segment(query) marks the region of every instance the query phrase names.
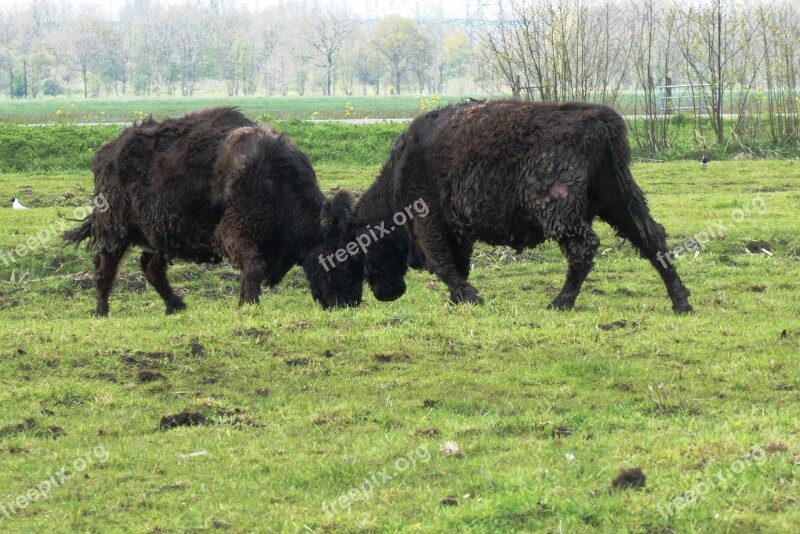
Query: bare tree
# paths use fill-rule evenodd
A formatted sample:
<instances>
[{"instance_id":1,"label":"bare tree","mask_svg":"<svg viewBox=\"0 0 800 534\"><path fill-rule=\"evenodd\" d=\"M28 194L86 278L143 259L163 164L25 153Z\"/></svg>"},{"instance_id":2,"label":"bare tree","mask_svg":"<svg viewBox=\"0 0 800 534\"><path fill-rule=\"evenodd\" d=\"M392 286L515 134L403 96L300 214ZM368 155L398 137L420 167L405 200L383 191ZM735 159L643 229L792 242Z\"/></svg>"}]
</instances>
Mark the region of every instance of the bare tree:
<instances>
[{"instance_id":1,"label":"bare tree","mask_svg":"<svg viewBox=\"0 0 800 534\"><path fill-rule=\"evenodd\" d=\"M632 28L625 17L625 12L612 2L591 3L586 0L509 0L508 10L495 27L491 28L481 36L488 55L514 96L543 100L596 100L612 103L616 100L625 77L631 49Z\"/></svg>"},{"instance_id":2,"label":"bare tree","mask_svg":"<svg viewBox=\"0 0 800 534\"><path fill-rule=\"evenodd\" d=\"M328 9L324 13L311 16L304 30L304 38L317 54L318 60L315 65L325 70L325 78L323 86L323 94L327 96L333 96L333 83L334 67L338 59L339 53L344 43L351 36L356 22L346 13L337 15L332 9Z\"/></svg>"},{"instance_id":3,"label":"bare tree","mask_svg":"<svg viewBox=\"0 0 800 534\"><path fill-rule=\"evenodd\" d=\"M746 58L750 44L757 31L757 20L750 19L730 0L713 0L709 3L690 7L679 15L685 22L678 28L678 43L687 67L687 78L698 85L708 103L708 112L717 142L722 143L725 137L723 117L723 106L726 95L730 93L734 84L743 82L744 77L750 78L750 87L745 87L749 92L756 72L746 72L741 68L744 64L742 60ZM752 69L757 65L751 64L746 67ZM739 111L744 112L743 104Z\"/></svg>"}]
</instances>

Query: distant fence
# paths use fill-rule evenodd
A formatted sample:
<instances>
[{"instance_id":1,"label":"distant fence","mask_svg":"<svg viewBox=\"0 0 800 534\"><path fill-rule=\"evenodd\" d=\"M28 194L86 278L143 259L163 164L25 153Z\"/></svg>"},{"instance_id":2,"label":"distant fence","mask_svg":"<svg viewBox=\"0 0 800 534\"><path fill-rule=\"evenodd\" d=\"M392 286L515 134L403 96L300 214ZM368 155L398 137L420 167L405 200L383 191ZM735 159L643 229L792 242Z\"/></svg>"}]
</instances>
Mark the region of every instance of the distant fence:
<instances>
[{"instance_id":1,"label":"distant fence","mask_svg":"<svg viewBox=\"0 0 800 534\"><path fill-rule=\"evenodd\" d=\"M676 112L688 112L693 114L697 114L713 108L712 103L719 101L714 97L717 89L710 84L676 84L659 86L660 115L669 115Z\"/></svg>"}]
</instances>

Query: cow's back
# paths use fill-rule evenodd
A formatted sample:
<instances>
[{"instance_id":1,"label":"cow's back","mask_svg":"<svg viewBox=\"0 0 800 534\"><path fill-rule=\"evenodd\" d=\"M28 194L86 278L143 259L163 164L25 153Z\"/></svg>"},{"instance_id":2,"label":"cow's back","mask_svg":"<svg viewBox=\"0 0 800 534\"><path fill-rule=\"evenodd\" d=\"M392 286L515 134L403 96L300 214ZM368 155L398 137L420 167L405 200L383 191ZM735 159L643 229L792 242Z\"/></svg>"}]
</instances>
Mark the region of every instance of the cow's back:
<instances>
[{"instance_id":1,"label":"cow's back","mask_svg":"<svg viewBox=\"0 0 800 534\"><path fill-rule=\"evenodd\" d=\"M402 184L398 190L419 192L435 190L444 216L449 224L474 239L499 244L510 244L519 248L534 245L542 240L540 215L545 212L547 204L568 198L580 202L585 200L590 177L608 156L607 113L615 113L605 106L580 103L555 104L512 101L489 101L456 106L440 120L419 123L409 128L411 153L406 156L406 167L409 161L424 162L424 173L397 173L400 180L427 180L429 185Z\"/></svg>"},{"instance_id":2,"label":"cow's back","mask_svg":"<svg viewBox=\"0 0 800 534\"><path fill-rule=\"evenodd\" d=\"M96 194L104 194L109 201L109 210L97 219L95 236L103 243L128 242L160 250L171 256L193 261L216 261L220 259L211 246L214 229L222 214L222 201L220 193L214 186L213 168L219 146L234 129L255 124L235 109L226 107L205 110L158 122L151 119L125 129L120 136L99 149L93 161Z\"/></svg>"}]
</instances>

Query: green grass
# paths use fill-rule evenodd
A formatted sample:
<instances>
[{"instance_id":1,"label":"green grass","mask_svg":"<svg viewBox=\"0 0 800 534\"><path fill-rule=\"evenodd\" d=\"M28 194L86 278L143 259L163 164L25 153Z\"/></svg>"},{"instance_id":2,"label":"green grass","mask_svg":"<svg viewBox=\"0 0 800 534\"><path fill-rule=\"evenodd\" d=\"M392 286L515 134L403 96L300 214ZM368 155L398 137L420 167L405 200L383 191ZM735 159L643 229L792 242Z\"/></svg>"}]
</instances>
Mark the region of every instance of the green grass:
<instances>
[{"instance_id":1,"label":"green grass","mask_svg":"<svg viewBox=\"0 0 800 534\"><path fill-rule=\"evenodd\" d=\"M80 126L67 124L48 127L36 127L0 124L0 167L7 173L16 172L20 173L41 174L90 171L94 153L104 142L116 138L123 128L117 125ZM275 128L284 133L308 155L314 165L331 164L357 166L382 164L395 139L408 125L401 123L384 123L357 125L336 123L319 123L295 120L271 122Z\"/></svg>"},{"instance_id":2,"label":"green grass","mask_svg":"<svg viewBox=\"0 0 800 534\"><path fill-rule=\"evenodd\" d=\"M214 106L225 105L237 106L248 116L254 117L266 116L274 120L302 119L383 118L413 117L419 113L423 105L429 105L434 101L443 103L460 101L463 96L432 97L428 96L399 95L391 96L281 97L174 97L115 99L51 98L16 100L3 99L0 114L0 123L62 123L85 122L131 122L152 114L155 118L160 119Z\"/></svg>"},{"instance_id":3,"label":"green grass","mask_svg":"<svg viewBox=\"0 0 800 534\"><path fill-rule=\"evenodd\" d=\"M160 298L145 283L132 255L124 262L108 320L94 319L88 253L47 242L12 270L0 263L0 503L8 503L66 467L76 475L7 519L0 510L0 530L5 532L70 531L343 531L788 532L800 524L797 393L800 388L800 259L798 162L716 162L703 172L695 162L634 165L634 176L647 193L654 216L666 226L673 246L722 220L726 234L678 260L678 269L691 292L696 314L675 317L656 272L600 222L601 252L573 313L545 310L563 282L565 263L554 244L521 253L479 246L471 279L488 302L480 307L450 306L444 286L428 273L410 272L407 295L392 303L379 303L369 294L360 308L326 313L313 303L301 271L296 269L256 307L237 308L238 283L234 269L177 264L170 270L173 283L190 306L184 313L166 318ZM81 175L4 175L0 179L2 198L18 194L36 208L26 211L0 210L0 252L16 246L90 195L91 176ZM379 167L324 164L317 167L322 187L365 188ZM393 477L330 517L322 509L384 470ZM160 417L187 410L203 413L211 424L158 431ZM644 489L609 490L619 469L640 467L647 477ZM710 480L715 482L695 504L677 509L681 496ZM71 465L100 446L108 453L80 473ZM446 441L455 441L463 454L450 456L440 450ZM400 472L398 458L410 456L417 462ZM756 243L774 255L746 252ZM733 223L745 206L752 214ZM440 504L451 495L459 506Z\"/></svg>"}]
</instances>

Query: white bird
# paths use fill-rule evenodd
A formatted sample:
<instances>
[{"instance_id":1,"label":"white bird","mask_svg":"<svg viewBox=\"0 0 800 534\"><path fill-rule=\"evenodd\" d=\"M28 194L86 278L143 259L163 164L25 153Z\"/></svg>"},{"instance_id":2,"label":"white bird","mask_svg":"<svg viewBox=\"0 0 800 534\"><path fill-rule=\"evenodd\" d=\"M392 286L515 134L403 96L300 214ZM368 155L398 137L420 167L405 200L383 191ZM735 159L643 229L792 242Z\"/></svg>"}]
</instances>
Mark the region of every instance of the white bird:
<instances>
[{"instance_id":1,"label":"white bird","mask_svg":"<svg viewBox=\"0 0 800 534\"><path fill-rule=\"evenodd\" d=\"M22 209L29 209L21 204L17 198L14 198L10 201L13 203L12 208L21 210Z\"/></svg>"},{"instance_id":2,"label":"white bird","mask_svg":"<svg viewBox=\"0 0 800 534\"><path fill-rule=\"evenodd\" d=\"M705 168L706 167L707 167L709 163L709 159L706 154L703 154L700 161L701 166Z\"/></svg>"}]
</instances>

